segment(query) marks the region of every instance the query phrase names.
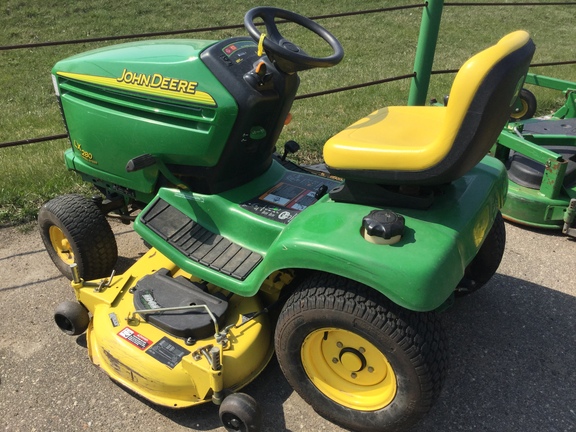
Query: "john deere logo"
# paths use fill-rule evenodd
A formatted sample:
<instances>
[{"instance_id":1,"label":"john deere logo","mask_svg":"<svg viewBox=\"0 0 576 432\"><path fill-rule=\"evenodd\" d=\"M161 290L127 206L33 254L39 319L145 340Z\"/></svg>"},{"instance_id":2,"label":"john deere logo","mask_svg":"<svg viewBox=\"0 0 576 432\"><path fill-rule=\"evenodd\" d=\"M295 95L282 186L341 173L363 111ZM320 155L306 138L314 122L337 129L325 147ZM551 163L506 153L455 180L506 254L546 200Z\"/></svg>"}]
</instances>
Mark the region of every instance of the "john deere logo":
<instances>
[{"instance_id":1,"label":"john deere logo","mask_svg":"<svg viewBox=\"0 0 576 432\"><path fill-rule=\"evenodd\" d=\"M194 94L196 93L197 82L166 77L160 74L141 74L124 69L121 75L117 80L120 83L124 83L147 88L167 90L181 93Z\"/></svg>"},{"instance_id":2,"label":"john deere logo","mask_svg":"<svg viewBox=\"0 0 576 432\"><path fill-rule=\"evenodd\" d=\"M99 85L122 90L142 93L150 95L196 103L213 107L218 106L211 95L205 92L198 90L199 83L198 82L166 77L159 73L149 74L143 74L130 71L125 68L122 72L119 77L106 77L66 72L57 72L57 76L69 79L76 80L95 85Z\"/></svg>"}]
</instances>

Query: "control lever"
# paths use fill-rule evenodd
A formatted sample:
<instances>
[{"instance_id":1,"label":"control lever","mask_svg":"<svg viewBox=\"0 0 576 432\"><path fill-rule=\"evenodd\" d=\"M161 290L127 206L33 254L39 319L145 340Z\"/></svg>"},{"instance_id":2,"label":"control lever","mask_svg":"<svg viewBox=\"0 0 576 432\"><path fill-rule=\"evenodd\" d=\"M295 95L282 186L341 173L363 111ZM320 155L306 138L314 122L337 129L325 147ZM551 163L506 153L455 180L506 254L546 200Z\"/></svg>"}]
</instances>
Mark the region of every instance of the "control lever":
<instances>
[{"instance_id":1,"label":"control lever","mask_svg":"<svg viewBox=\"0 0 576 432\"><path fill-rule=\"evenodd\" d=\"M299 144L296 142L292 140L288 141L284 144L284 152L281 158L282 161L285 161L288 154L293 154L297 152L300 148Z\"/></svg>"}]
</instances>

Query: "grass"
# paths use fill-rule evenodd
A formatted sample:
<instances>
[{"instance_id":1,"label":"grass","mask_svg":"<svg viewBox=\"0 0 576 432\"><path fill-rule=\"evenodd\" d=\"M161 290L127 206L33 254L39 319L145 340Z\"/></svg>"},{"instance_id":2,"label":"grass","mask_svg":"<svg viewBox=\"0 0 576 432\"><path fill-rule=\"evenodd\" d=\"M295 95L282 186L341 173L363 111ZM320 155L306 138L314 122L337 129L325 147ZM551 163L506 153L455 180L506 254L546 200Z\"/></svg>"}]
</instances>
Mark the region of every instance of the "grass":
<instances>
[{"instance_id":1,"label":"grass","mask_svg":"<svg viewBox=\"0 0 576 432\"><path fill-rule=\"evenodd\" d=\"M41 2L6 0L1 9L0 45L9 45L205 27L241 23L246 10L259 4L253 1L228 2L225 7L218 1L188 2L169 0L158 2L95 0L88 2L45 0ZM421 15L420 8L385 13L324 19L319 22L337 36L344 46L346 55L341 64L330 69L301 72L301 94L411 73ZM576 9L572 6L540 6L500 7L445 7L434 67L439 70L457 68L472 54L493 43L505 33L519 28L528 29L537 45L534 62L572 60L562 41L571 40L572 24L566 17L566 8ZM114 43L100 42L7 51L0 51L0 86L3 90L1 99L4 115L0 117L0 142L58 134L65 132L51 84L50 69L58 60L80 52ZM73 192L90 193L75 175L65 171L62 154L69 144L64 140L0 149L0 225L32 221L41 203L59 194ZM405 80L341 93L296 101L292 110L294 121L284 130L279 143L293 138L303 146L296 159L307 163L319 161L323 144L327 138L352 122L379 107L406 103L409 81ZM359 3L351 0L306 2L269 0L266 4L285 8L309 16L410 4L409 0L393 0L385 2L370 0ZM562 104L561 95L534 89L543 114ZM452 75L434 75L428 96L440 98L449 91ZM535 72L576 81L575 66L535 68ZM309 36L288 25L281 29L301 45L312 50L320 49ZM243 29L182 35L186 38L215 39L247 34Z\"/></svg>"}]
</instances>

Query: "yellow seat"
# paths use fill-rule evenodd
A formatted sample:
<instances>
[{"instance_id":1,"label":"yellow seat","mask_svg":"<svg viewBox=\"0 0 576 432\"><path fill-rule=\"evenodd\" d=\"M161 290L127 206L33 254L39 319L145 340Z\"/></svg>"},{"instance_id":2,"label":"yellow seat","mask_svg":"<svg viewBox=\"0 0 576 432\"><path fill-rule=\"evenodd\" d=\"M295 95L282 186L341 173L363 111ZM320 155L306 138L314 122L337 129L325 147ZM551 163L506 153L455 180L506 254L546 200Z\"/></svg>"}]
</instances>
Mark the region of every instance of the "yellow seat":
<instances>
[{"instance_id":1,"label":"yellow seat","mask_svg":"<svg viewBox=\"0 0 576 432\"><path fill-rule=\"evenodd\" d=\"M526 31L516 31L504 37L495 45L480 52L466 62L459 71L452 86L447 107L419 106L383 108L356 122L327 141L324 147L324 159L331 172L350 181L391 185L434 185L448 183L463 175L475 165L487 154L510 115L515 100L524 81L535 47Z\"/></svg>"}]
</instances>

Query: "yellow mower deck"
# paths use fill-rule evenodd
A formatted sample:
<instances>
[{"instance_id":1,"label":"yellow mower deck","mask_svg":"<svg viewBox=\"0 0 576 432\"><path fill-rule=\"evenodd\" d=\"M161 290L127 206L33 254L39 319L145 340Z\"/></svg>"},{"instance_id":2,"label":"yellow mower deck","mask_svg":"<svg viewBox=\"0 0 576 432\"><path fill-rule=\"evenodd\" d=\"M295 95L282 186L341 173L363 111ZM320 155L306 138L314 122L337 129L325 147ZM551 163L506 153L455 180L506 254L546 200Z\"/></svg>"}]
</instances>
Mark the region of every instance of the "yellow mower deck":
<instances>
[{"instance_id":1,"label":"yellow mower deck","mask_svg":"<svg viewBox=\"0 0 576 432\"><path fill-rule=\"evenodd\" d=\"M220 331L229 326L239 326L230 328L224 342L218 342L215 336L200 340L187 342L184 338L172 336L163 330L145 321L144 316L135 312L133 289L141 278L163 268L169 270L172 276L192 277L183 272L155 249L151 249L123 275L113 277L110 284L98 281L73 283L78 301L84 305L93 316L87 332L89 354L93 363L103 369L112 379L157 404L177 408L186 407L209 401L223 389L236 390L246 385L262 371L272 356L271 329L265 313L247 321L250 315L262 309L258 296L247 298L236 296L230 298L224 325L220 326ZM210 290L219 290L213 286Z\"/></svg>"}]
</instances>

